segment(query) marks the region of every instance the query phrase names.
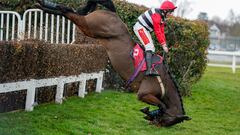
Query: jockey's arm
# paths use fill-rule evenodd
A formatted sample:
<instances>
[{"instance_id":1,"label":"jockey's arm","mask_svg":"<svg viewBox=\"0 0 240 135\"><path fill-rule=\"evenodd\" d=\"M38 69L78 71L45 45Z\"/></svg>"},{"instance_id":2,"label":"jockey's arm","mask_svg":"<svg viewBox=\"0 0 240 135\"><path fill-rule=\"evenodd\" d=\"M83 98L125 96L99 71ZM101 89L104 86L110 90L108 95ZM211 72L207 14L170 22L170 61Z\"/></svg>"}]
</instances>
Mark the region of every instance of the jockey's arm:
<instances>
[{"instance_id":1,"label":"jockey's arm","mask_svg":"<svg viewBox=\"0 0 240 135\"><path fill-rule=\"evenodd\" d=\"M164 30L164 24L161 24L161 16L158 14L156 13L151 16L151 17L153 21L153 26L154 32L157 38L159 43L163 46L166 46L166 40Z\"/></svg>"}]
</instances>

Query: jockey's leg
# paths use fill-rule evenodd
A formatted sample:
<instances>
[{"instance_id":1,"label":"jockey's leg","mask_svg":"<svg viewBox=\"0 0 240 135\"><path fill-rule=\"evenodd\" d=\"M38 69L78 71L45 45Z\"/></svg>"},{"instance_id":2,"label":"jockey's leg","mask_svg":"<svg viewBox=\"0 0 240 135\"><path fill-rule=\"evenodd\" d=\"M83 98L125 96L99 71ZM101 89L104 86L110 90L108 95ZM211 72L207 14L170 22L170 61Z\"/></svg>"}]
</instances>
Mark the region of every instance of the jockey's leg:
<instances>
[{"instance_id":1,"label":"jockey's leg","mask_svg":"<svg viewBox=\"0 0 240 135\"><path fill-rule=\"evenodd\" d=\"M158 75L157 71L153 70L152 67L152 60L153 52L151 50L147 50L146 52L145 50L145 55L147 66L147 72L146 70L145 75L156 76Z\"/></svg>"},{"instance_id":2,"label":"jockey's leg","mask_svg":"<svg viewBox=\"0 0 240 135\"><path fill-rule=\"evenodd\" d=\"M146 29L146 28L142 26L138 21L134 26L133 28L136 35L144 46L145 48L145 52L147 67L147 72L146 70L145 75L155 76L158 75L157 71L153 70L152 69L152 57L155 51L155 47L154 47L152 38L150 33Z\"/></svg>"}]
</instances>

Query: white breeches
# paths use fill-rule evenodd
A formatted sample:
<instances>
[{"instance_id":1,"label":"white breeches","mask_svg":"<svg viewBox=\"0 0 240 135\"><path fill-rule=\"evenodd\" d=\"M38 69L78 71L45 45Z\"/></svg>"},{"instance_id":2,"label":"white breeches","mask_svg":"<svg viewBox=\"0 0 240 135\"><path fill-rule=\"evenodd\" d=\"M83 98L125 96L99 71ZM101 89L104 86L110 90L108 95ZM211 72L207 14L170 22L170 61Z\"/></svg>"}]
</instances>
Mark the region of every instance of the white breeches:
<instances>
[{"instance_id":1,"label":"white breeches","mask_svg":"<svg viewBox=\"0 0 240 135\"><path fill-rule=\"evenodd\" d=\"M150 32L138 22L133 26L133 29L136 35L141 42L144 46L145 47L145 51L150 51L155 52L155 48L153 42Z\"/></svg>"}]
</instances>

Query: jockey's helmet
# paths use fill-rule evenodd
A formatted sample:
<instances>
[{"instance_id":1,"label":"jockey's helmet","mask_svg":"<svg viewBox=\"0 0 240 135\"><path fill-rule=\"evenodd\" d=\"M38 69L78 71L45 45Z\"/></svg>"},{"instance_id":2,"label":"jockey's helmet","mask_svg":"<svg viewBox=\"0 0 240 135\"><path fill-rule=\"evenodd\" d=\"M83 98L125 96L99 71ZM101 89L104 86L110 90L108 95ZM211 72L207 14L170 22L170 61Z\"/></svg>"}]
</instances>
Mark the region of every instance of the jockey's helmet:
<instances>
[{"instance_id":1,"label":"jockey's helmet","mask_svg":"<svg viewBox=\"0 0 240 135\"><path fill-rule=\"evenodd\" d=\"M177 7L171 2L167 0L165 1L161 4L160 9L163 10L173 12Z\"/></svg>"}]
</instances>

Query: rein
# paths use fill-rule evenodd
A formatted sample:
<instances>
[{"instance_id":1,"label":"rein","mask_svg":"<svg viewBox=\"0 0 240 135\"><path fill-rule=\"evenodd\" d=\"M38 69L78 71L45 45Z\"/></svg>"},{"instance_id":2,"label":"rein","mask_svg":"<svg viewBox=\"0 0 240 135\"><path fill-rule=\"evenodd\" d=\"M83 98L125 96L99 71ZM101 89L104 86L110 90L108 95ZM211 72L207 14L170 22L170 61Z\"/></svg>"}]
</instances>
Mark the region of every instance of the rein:
<instances>
[{"instance_id":1,"label":"rein","mask_svg":"<svg viewBox=\"0 0 240 135\"><path fill-rule=\"evenodd\" d=\"M134 71L134 72L131 76L129 80L127 82L125 86L125 88L127 88L128 89L130 84L131 84L136 77L140 71L140 70L142 67L145 61L145 58L142 59L144 60L142 60Z\"/></svg>"}]
</instances>

